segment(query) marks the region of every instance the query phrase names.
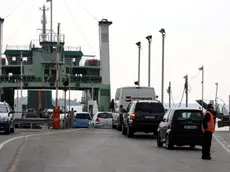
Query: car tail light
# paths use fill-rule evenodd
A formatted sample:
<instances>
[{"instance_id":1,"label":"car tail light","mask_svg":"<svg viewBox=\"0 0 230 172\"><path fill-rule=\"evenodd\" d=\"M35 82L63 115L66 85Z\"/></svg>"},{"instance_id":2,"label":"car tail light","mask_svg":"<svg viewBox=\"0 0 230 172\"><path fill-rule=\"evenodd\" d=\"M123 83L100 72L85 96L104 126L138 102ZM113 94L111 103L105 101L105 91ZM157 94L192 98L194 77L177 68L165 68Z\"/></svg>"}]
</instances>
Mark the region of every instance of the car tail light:
<instances>
[{"instance_id":1,"label":"car tail light","mask_svg":"<svg viewBox=\"0 0 230 172\"><path fill-rule=\"evenodd\" d=\"M75 118L77 118L77 114L76 113Z\"/></svg>"},{"instance_id":2,"label":"car tail light","mask_svg":"<svg viewBox=\"0 0 230 172\"><path fill-rule=\"evenodd\" d=\"M99 118L96 118L96 122L100 122Z\"/></svg>"},{"instance_id":3,"label":"car tail light","mask_svg":"<svg viewBox=\"0 0 230 172\"><path fill-rule=\"evenodd\" d=\"M131 119L134 120L135 120L136 115L134 113L131 115Z\"/></svg>"}]
</instances>

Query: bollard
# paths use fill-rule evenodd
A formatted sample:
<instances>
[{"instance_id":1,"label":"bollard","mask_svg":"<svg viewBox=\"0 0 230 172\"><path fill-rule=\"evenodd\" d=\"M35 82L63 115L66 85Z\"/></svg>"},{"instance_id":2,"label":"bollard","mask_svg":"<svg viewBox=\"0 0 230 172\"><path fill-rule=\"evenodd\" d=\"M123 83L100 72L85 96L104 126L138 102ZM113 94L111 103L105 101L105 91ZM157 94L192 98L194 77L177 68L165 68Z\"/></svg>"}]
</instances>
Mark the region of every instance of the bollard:
<instances>
[{"instance_id":1,"label":"bollard","mask_svg":"<svg viewBox=\"0 0 230 172\"><path fill-rule=\"evenodd\" d=\"M70 120L71 128L74 128L74 111L72 107L71 109L70 116Z\"/></svg>"}]
</instances>

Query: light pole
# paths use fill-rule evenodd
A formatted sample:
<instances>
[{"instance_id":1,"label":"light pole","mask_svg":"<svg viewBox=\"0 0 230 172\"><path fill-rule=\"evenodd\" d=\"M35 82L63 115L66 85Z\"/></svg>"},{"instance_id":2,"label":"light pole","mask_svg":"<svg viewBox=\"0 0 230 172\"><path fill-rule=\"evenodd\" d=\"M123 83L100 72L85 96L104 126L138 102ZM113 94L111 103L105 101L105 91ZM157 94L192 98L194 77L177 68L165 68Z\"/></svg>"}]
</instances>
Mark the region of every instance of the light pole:
<instances>
[{"instance_id":1,"label":"light pole","mask_svg":"<svg viewBox=\"0 0 230 172\"><path fill-rule=\"evenodd\" d=\"M71 77L73 74L72 70L73 66L74 61L75 63L75 59L74 57L71 61L71 63L69 75L69 113L71 109L70 106L70 102L71 102L70 98L71 94L70 92L71 84L70 86L71 82Z\"/></svg>"},{"instance_id":2,"label":"light pole","mask_svg":"<svg viewBox=\"0 0 230 172\"><path fill-rule=\"evenodd\" d=\"M218 90L218 83L215 83L216 87L215 102L215 108L217 111L217 100L218 96L217 98Z\"/></svg>"},{"instance_id":3,"label":"light pole","mask_svg":"<svg viewBox=\"0 0 230 172\"><path fill-rule=\"evenodd\" d=\"M164 46L165 42L164 44L165 40L165 37L166 33L164 29L163 28L159 31L162 35L162 83L161 88L162 86L161 91L161 100L164 105Z\"/></svg>"},{"instance_id":4,"label":"light pole","mask_svg":"<svg viewBox=\"0 0 230 172\"><path fill-rule=\"evenodd\" d=\"M150 79L151 65L151 47L152 35L147 36L146 38L148 41L148 47L149 45L148 50L148 87L150 87Z\"/></svg>"},{"instance_id":5,"label":"light pole","mask_svg":"<svg viewBox=\"0 0 230 172\"><path fill-rule=\"evenodd\" d=\"M204 66L203 66L198 69L202 71L202 82L201 80L202 88L202 110L203 112L203 108L204 94Z\"/></svg>"},{"instance_id":6,"label":"light pole","mask_svg":"<svg viewBox=\"0 0 230 172\"><path fill-rule=\"evenodd\" d=\"M22 100L22 96L23 82L23 60L22 51L21 54L20 59L21 59L20 63L20 67L21 81L20 79L21 83L20 81L21 96L21 102Z\"/></svg>"},{"instance_id":7,"label":"light pole","mask_svg":"<svg viewBox=\"0 0 230 172\"><path fill-rule=\"evenodd\" d=\"M140 63L141 49L141 42L137 42L136 44L138 47L138 86L140 86Z\"/></svg>"}]
</instances>

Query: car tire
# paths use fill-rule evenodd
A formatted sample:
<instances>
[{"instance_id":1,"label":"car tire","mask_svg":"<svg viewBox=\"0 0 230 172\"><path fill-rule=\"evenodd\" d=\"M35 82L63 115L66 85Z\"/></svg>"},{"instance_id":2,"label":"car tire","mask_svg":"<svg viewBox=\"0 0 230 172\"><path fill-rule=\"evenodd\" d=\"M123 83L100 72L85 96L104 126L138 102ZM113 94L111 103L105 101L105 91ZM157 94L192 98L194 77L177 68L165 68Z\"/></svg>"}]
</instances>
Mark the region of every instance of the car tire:
<instances>
[{"instance_id":1,"label":"car tire","mask_svg":"<svg viewBox=\"0 0 230 172\"><path fill-rule=\"evenodd\" d=\"M10 135L10 127L8 127L6 128L4 133L7 135Z\"/></svg>"},{"instance_id":2,"label":"car tire","mask_svg":"<svg viewBox=\"0 0 230 172\"><path fill-rule=\"evenodd\" d=\"M160 135L158 131L157 136L157 145L158 147L162 147L163 145L163 143L161 141Z\"/></svg>"},{"instance_id":3,"label":"car tire","mask_svg":"<svg viewBox=\"0 0 230 172\"><path fill-rule=\"evenodd\" d=\"M190 149L194 149L196 145L189 145L190 147Z\"/></svg>"},{"instance_id":4,"label":"car tire","mask_svg":"<svg viewBox=\"0 0 230 172\"><path fill-rule=\"evenodd\" d=\"M167 150L168 149L172 149L173 147L172 140L171 142L171 137L170 133L168 134L167 134L165 143L166 145Z\"/></svg>"},{"instance_id":5,"label":"car tire","mask_svg":"<svg viewBox=\"0 0 230 172\"><path fill-rule=\"evenodd\" d=\"M127 129L123 123L122 125L122 134L125 135L127 134Z\"/></svg>"},{"instance_id":6,"label":"car tire","mask_svg":"<svg viewBox=\"0 0 230 172\"><path fill-rule=\"evenodd\" d=\"M14 127L10 129L10 133L14 133L15 132L15 128Z\"/></svg>"},{"instance_id":7,"label":"car tire","mask_svg":"<svg viewBox=\"0 0 230 172\"><path fill-rule=\"evenodd\" d=\"M128 126L127 129L127 134L128 138L132 138L134 135L134 133L132 129Z\"/></svg>"}]
</instances>

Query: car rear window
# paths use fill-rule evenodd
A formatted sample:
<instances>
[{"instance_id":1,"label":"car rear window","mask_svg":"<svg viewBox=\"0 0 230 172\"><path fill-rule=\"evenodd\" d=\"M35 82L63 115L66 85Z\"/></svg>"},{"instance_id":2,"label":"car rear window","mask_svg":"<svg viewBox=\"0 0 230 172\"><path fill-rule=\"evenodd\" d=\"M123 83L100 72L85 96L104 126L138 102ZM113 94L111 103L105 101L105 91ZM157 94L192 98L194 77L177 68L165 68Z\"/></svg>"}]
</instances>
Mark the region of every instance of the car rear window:
<instances>
[{"instance_id":1,"label":"car rear window","mask_svg":"<svg viewBox=\"0 0 230 172\"><path fill-rule=\"evenodd\" d=\"M178 110L174 112L174 119L178 121L185 120L202 120L203 118L203 113L201 111L191 110Z\"/></svg>"},{"instance_id":2,"label":"car rear window","mask_svg":"<svg viewBox=\"0 0 230 172\"><path fill-rule=\"evenodd\" d=\"M85 113L77 113L76 116L77 119L90 119L90 115Z\"/></svg>"},{"instance_id":3,"label":"car rear window","mask_svg":"<svg viewBox=\"0 0 230 172\"><path fill-rule=\"evenodd\" d=\"M99 113L98 116L98 118L113 118L111 113Z\"/></svg>"},{"instance_id":4,"label":"car rear window","mask_svg":"<svg viewBox=\"0 0 230 172\"><path fill-rule=\"evenodd\" d=\"M145 102L140 102L136 104L135 112L136 111L138 111L152 113L165 113L165 110L162 104L161 103Z\"/></svg>"},{"instance_id":5,"label":"car rear window","mask_svg":"<svg viewBox=\"0 0 230 172\"><path fill-rule=\"evenodd\" d=\"M8 112L7 107L5 104L1 104L0 107L0 113L7 113Z\"/></svg>"}]
</instances>

